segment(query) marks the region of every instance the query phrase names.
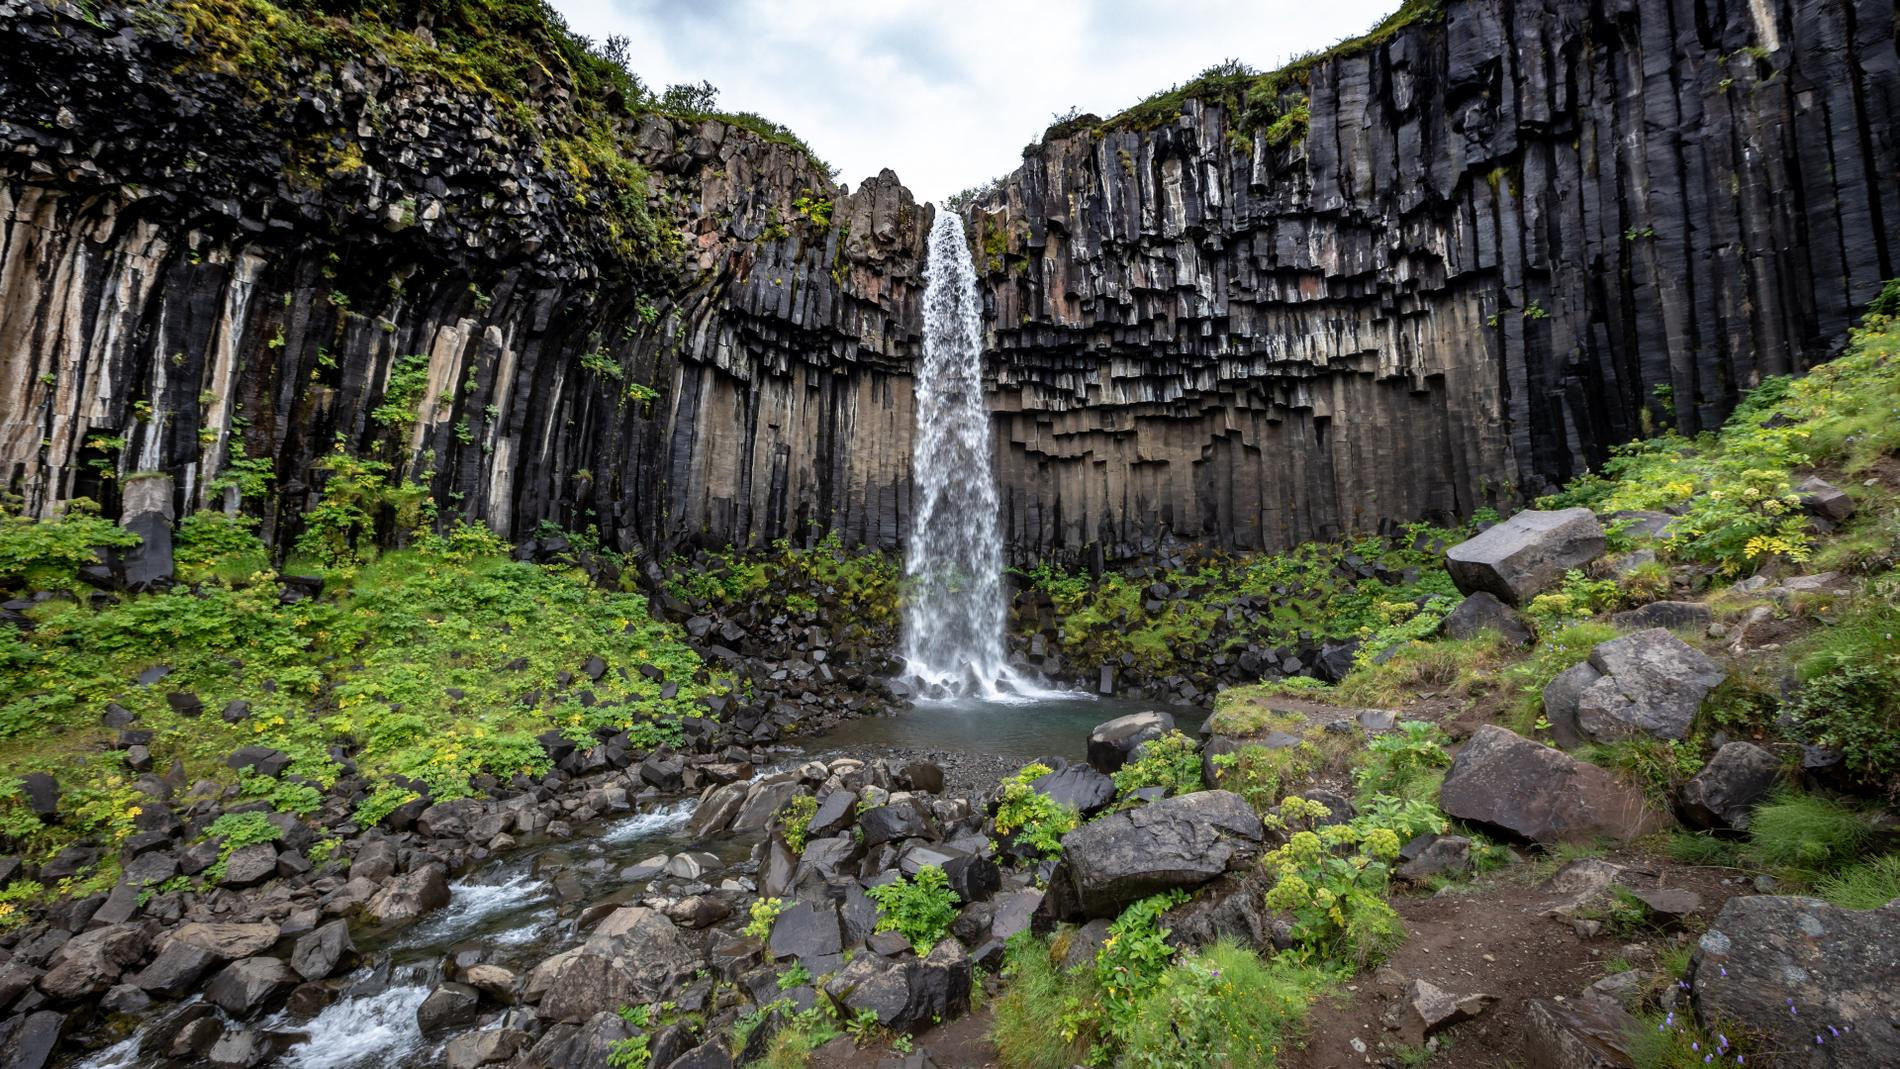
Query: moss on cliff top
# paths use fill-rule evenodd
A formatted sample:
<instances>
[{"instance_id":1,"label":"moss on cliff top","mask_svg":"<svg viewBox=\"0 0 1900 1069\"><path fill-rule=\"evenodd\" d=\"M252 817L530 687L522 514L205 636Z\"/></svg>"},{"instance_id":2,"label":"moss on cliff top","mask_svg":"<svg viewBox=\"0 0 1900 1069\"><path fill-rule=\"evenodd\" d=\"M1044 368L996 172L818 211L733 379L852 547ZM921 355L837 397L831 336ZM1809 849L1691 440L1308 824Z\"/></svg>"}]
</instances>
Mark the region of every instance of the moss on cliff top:
<instances>
[{"instance_id":1,"label":"moss on cliff top","mask_svg":"<svg viewBox=\"0 0 1900 1069\"><path fill-rule=\"evenodd\" d=\"M1332 60L1364 52L1387 42L1408 26L1440 17L1444 11L1444 0L1407 0L1369 32L1297 58L1275 71L1259 72L1240 61L1231 59L1207 68L1191 81L1155 94L1092 127L1098 133L1116 130L1150 130L1174 121L1190 99L1224 108L1234 119L1235 130L1267 127L1272 143L1282 145L1303 134L1306 110L1303 93L1316 67ZM1045 141L1077 132L1075 127L1057 123L1044 134Z\"/></svg>"},{"instance_id":2,"label":"moss on cliff top","mask_svg":"<svg viewBox=\"0 0 1900 1069\"><path fill-rule=\"evenodd\" d=\"M124 0L131 24L148 37L178 33L194 51L186 66L207 68L236 80L253 99L266 102L295 102L303 88L327 80L325 69L356 63L402 73L490 103L507 134L536 146L543 165L572 177L583 214L602 223L611 249L635 263L659 264L672 260L678 237L648 213L649 176L638 161L637 122L652 114L691 122L714 120L796 150L827 172L810 148L787 128L756 115L680 109L653 93L626 65L624 40L598 45L570 31L561 17L542 0ZM362 152L353 139L343 154ZM313 174L336 170L312 164Z\"/></svg>"}]
</instances>

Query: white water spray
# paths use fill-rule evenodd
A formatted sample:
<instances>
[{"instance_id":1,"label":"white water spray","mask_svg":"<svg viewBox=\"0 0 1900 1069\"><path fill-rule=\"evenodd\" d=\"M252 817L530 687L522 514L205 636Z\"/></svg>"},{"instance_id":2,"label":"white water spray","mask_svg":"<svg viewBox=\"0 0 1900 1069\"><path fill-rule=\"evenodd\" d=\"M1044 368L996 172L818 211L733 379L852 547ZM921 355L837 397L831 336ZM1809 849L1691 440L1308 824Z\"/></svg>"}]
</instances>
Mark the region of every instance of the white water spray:
<instances>
[{"instance_id":1,"label":"white water spray","mask_svg":"<svg viewBox=\"0 0 1900 1069\"><path fill-rule=\"evenodd\" d=\"M996 482L993 470L990 418L983 399L981 325L976 279L961 218L955 212L939 210L929 238L923 316L923 358L916 381L913 468L915 507L906 563L908 585L903 652L908 675L926 697L978 696L993 698L1046 693L1008 666L1003 645L1005 610Z\"/></svg>"}]
</instances>

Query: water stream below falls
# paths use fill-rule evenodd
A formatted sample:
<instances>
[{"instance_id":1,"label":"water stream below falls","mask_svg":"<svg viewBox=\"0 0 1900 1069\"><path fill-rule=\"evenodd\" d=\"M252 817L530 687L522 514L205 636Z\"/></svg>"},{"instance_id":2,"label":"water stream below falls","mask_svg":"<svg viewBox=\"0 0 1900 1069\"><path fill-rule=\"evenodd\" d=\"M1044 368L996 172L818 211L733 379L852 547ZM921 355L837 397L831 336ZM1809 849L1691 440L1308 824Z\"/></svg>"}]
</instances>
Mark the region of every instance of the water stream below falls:
<instances>
[{"instance_id":1,"label":"water stream below falls","mask_svg":"<svg viewBox=\"0 0 1900 1069\"><path fill-rule=\"evenodd\" d=\"M312 1019L295 1019L282 1010L254 1027L302 1036L271 1064L291 1069L409 1069L438 1063L441 1045L422 1036L415 1011L443 977L443 963L461 947L480 948L485 961L523 972L556 950L578 941L573 919L579 906L638 896L640 884L620 878L625 867L654 856L691 849L709 851L727 863L746 859L758 837L726 837L699 843L683 833L697 800L684 798L598 825L569 840L538 845L485 866L451 883L450 905L381 941L355 934L364 965L346 979L337 999ZM78 1064L81 1069L133 1069L150 1063L137 1050L142 1031Z\"/></svg>"},{"instance_id":2,"label":"water stream below falls","mask_svg":"<svg viewBox=\"0 0 1900 1069\"><path fill-rule=\"evenodd\" d=\"M692 849L713 853L723 868L749 860L761 833L692 838L685 831L697 799L668 800L614 820L583 827L573 839L533 844L452 881L449 906L386 936L353 932L362 959L358 969L342 978L337 999L312 1018L300 1019L283 1010L249 1027L297 1038L272 1065L295 1069L412 1069L441 1064L443 1040L423 1037L416 1011L444 977L445 965L461 953L479 953L480 959L523 974L545 958L580 942L576 918L595 904L637 900L645 894L646 882L622 875L631 864ZM921 702L896 714L851 720L805 745L804 756L786 754L786 761L842 756L924 755L965 771L975 793L1030 760L1051 755L1081 761L1093 725L1152 705L1072 694L1031 702L1005 703L970 697ZM159 1010L130 1038L73 1063L74 1069L135 1069L151 1063L137 1050L142 1037L177 1010ZM1182 730L1195 731L1199 713L1174 711ZM761 777L793 766L781 762L758 772Z\"/></svg>"}]
</instances>

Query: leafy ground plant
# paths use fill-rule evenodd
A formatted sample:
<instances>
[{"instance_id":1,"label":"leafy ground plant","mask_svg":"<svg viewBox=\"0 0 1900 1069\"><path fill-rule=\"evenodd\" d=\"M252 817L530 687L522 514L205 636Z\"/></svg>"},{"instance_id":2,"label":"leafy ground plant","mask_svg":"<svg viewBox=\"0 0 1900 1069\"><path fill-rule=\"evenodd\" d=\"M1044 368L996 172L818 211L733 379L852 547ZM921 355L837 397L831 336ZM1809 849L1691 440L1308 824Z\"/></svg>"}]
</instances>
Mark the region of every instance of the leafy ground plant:
<instances>
[{"instance_id":1,"label":"leafy ground plant","mask_svg":"<svg viewBox=\"0 0 1900 1069\"><path fill-rule=\"evenodd\" d=\"M876 930L897 932L906 938L920 957L926 955L948 932L951 924L956 918L959 900L942 868L932 865L922 865L914 877L900 877L888 883L871 888L866 892L878 906L879 917Z\"/></svg>"},{"instance_id":2,"label":"leafy ground plant","mask_svg":"<svg viewBox=\"0 0 1900 1069\"><path fill-rule=\"evenodd\" d=\"M1060 853L1062 837L1078 825L1079 815L1073 808L1062 804L1034 789L1030 783L1051 771L1047 765L1032 762L1002 784L993 824L999 835L1012 837L1014 845L1038 857L1052 857Z\"/></svg>"}]
</instances>

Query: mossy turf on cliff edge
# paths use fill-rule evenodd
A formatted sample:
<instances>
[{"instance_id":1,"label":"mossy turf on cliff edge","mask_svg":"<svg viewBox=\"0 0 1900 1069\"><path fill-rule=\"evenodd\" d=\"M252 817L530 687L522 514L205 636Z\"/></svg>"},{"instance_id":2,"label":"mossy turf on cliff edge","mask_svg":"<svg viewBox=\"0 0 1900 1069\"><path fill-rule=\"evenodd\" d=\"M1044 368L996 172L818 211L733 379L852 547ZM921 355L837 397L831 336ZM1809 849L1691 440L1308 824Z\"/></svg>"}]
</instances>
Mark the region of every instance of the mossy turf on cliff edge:
<instances>
[{"instance_id":1,"label":"mossy turf on cliff edge","mask_svg":"<svg viewBox=\"0 0 1900 1069\"><path fill-rule=\"evenodd\" d=\"M142 33L179 32L195 53L186 63L235 78L261 104L296 98L293 88L304 79L335 77L335 68L363 62L490 101L512 137L538 143L543 165L571 177L579 191L577 207L600 215L615 253L636 264L668 266L677 256L678 236L649 210L650 183L637 158L638 123L646 116L718 121L794 148L828 171L805 142L787 129L753 113L721 113L709 107L683 107L679 93L655 94L628 67L624 39L599 45L571 32L560 15L541 0L428 0L407 4L375 0L126 0L132 23ZM326 175L363 166L356 131L339 129L327 144L306 146L300 157L302 182L319 186Z\"/></svg>"}]
</instances>

